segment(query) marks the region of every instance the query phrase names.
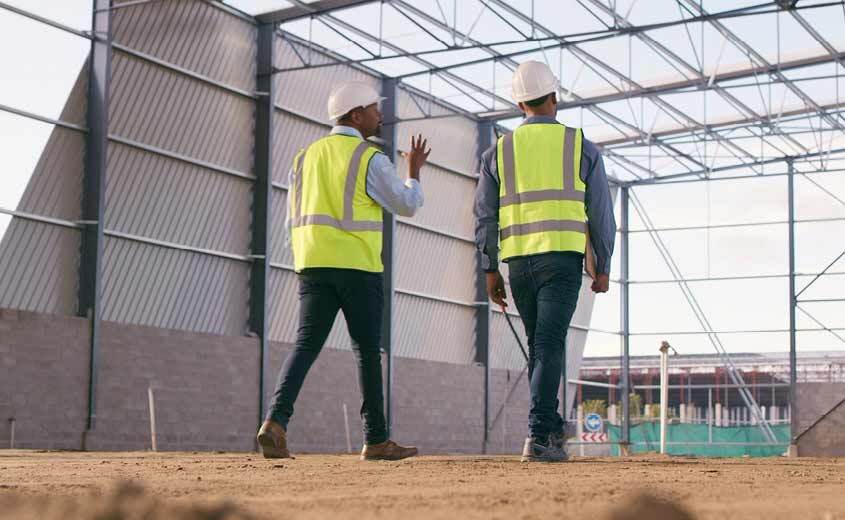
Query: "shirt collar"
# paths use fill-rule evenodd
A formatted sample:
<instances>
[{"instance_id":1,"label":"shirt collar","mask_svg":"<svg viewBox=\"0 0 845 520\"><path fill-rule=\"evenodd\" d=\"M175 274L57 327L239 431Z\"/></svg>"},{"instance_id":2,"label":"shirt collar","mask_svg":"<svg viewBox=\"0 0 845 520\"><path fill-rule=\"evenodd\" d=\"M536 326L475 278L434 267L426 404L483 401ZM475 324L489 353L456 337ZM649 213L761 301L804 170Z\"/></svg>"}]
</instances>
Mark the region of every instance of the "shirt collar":
<instances>
[{"instance_id":1,"label":"shirt collar","mask_svg":"<svg viewBox=\"0 0 845 520\"><path fill-rule=\"evenodd\" d=\"M531 116L524 119L524 121L520 124L533 124L537 123L544 124L559 124L555 117L549 116Z\"/></svg>"},{"instance_id":2,"label":"shirt collar","mask_svg":"<svg viewBox=\"0 0 845 520\"><path fill-rule=\"evenodd\" d=\"M356 129L348 126L340 125L335 125L331 131L331 135L344 135L353 137L357 137L363 140L363 135Z\"/></svg>"}]
</instances>

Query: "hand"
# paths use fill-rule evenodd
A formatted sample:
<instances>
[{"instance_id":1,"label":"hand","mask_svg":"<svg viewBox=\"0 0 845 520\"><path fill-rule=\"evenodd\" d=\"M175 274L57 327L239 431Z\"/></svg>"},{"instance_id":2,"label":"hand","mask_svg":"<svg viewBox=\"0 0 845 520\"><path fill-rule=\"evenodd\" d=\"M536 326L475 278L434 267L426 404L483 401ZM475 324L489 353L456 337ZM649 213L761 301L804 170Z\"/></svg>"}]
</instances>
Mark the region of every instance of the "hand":
<instances>
[{"instance_id":1,"label":"hand","mask_svg":"<svg viewBox=\"0 0 845 520\"><path fill-rule=\"evenodd\" d=\"M592 284L591 288L594 293L606 293L609 288L609 275L605 273L600 273L596 275L596 276Z\"/></svg>"},{"instance_id":2,"label":"hand","mask_svg":"<svg viewBox=\"0 0 845 520\"><path fill-rule=\"evenodd\" d=\"M491 300L498 305L504 308L508 307L505 298L507 297L503 278L499 272L495 271L496 272L486 273L487 289L488 295Z\"/></svg>"},{"instance_id":3,"label":"hand","mask_svg":"<svg viewBox=\"0 0 845 520\"><path fill-rule=\"evenodd\" d=\"M420 175L420 169L425 163L431 151L431 149L426 150L427 140L424 140L421 134L411 138L411 150L403 154L408 164L408 177L419 181Z\"/></svg>"}]
</instances>

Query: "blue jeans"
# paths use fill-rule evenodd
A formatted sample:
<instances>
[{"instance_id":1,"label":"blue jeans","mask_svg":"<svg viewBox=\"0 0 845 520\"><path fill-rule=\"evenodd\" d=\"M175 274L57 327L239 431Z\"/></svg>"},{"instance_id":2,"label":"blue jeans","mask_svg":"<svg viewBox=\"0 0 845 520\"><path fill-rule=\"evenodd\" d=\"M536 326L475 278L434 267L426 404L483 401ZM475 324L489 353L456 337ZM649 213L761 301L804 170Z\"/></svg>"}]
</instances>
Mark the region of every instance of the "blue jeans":
<instances>
[{"instance_id":1,"label":"blue jeans","mask_svg":"<svg viewBox=\"0 0 845 520\"><path fill-rule=\"evenodd\" d=\"M577 302L582 280L583 256L577 253L557 252L514 258L509 261L509 280L514 301L523 322L528 340L529 354L528 372L531 398L529 421L529 430L532 437L544 439L550 434L563 432L564 422L558 411L558 393L562 372L566 336Z\"/></svg>"},{"instance_id":2,"label":"blue jeans","mask_svg":"<svg viewBox=\"0 0 845 520\"><path fill-rule=\"evenodd\" d=\"M382 373L380 348L383 302L383 274L347 269L317 268L303 270L299 275L299 324L295 348L281 368L273 399L267 418L281 424L286 430L294 409L294 405L309 369L317 358L332 328L339 310L343 311L358 366L359 385L362 395L361 415L363 422L365 443L378 444L388 439L384 411Z\"/></svg>"}]
</instances>

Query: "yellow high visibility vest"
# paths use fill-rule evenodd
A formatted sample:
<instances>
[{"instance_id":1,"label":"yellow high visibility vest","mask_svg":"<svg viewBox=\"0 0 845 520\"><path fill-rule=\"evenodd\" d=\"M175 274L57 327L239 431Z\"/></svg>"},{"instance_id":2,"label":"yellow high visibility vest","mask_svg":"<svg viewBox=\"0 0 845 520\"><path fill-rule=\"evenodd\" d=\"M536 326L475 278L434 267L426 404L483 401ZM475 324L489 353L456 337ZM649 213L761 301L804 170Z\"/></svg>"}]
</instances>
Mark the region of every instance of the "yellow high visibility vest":
<instances>
[{"instance_id":1,"label":"yellow high visibility vest","mask_svg":"<svg viewBox=\"0 0 845 520\"><path fill-rule=\"evenodd\" d=\"M500 190L499 222L500 228L500 259L558 251L585 252L587 220L584 202L585 185L580 176L582 131L557 124L529 124L518 127L515 131L500 138L497 145L497 155Z\"/></svg>"},{"instance_id":2,"label":"yellow high visibility vest","mask_svg":"<svg viewBox=\"0 0 845 520\"><path fill-rule=\"evenodd\" d=\"M292 224L292 244L296 272L307 268L324 267L354 269L372 272L382 272L382 209L366 192L367 165L378 150L367 142L357 137L335 134L316 141L294 158L294 175L288 209Z\"/></svg>"}]
</instances>

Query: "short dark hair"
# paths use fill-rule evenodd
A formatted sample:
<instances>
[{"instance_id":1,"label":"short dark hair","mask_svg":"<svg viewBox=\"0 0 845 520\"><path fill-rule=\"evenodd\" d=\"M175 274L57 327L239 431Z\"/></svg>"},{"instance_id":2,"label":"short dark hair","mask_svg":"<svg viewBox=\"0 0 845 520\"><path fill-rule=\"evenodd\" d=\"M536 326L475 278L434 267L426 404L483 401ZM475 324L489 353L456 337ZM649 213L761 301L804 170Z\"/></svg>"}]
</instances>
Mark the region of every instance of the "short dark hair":
<instances>
[{"instance_id":1,"label":"short dark hair","mask_svg":"<svg viewBox=\"0 0 845 520\"><path fill-rule=\"evenodd\" d=\"M548 98L553 94L550 93L538 98L531 100L525 102L525 104L532 107L536 107L541 105L546 102Z\"/></svg>"},{"instance_id":2,"label":"short dark hair","mask_svg":"<svg viewBox=\"0 0 845 520\"><path fill-rule=\"evenodd\" d=\"M352 114L357 110L361 108L365 108L360 106L352 109L348 112L336 120L340 124L351 122L352 118Z\"/></svg>"}]
</instances>

